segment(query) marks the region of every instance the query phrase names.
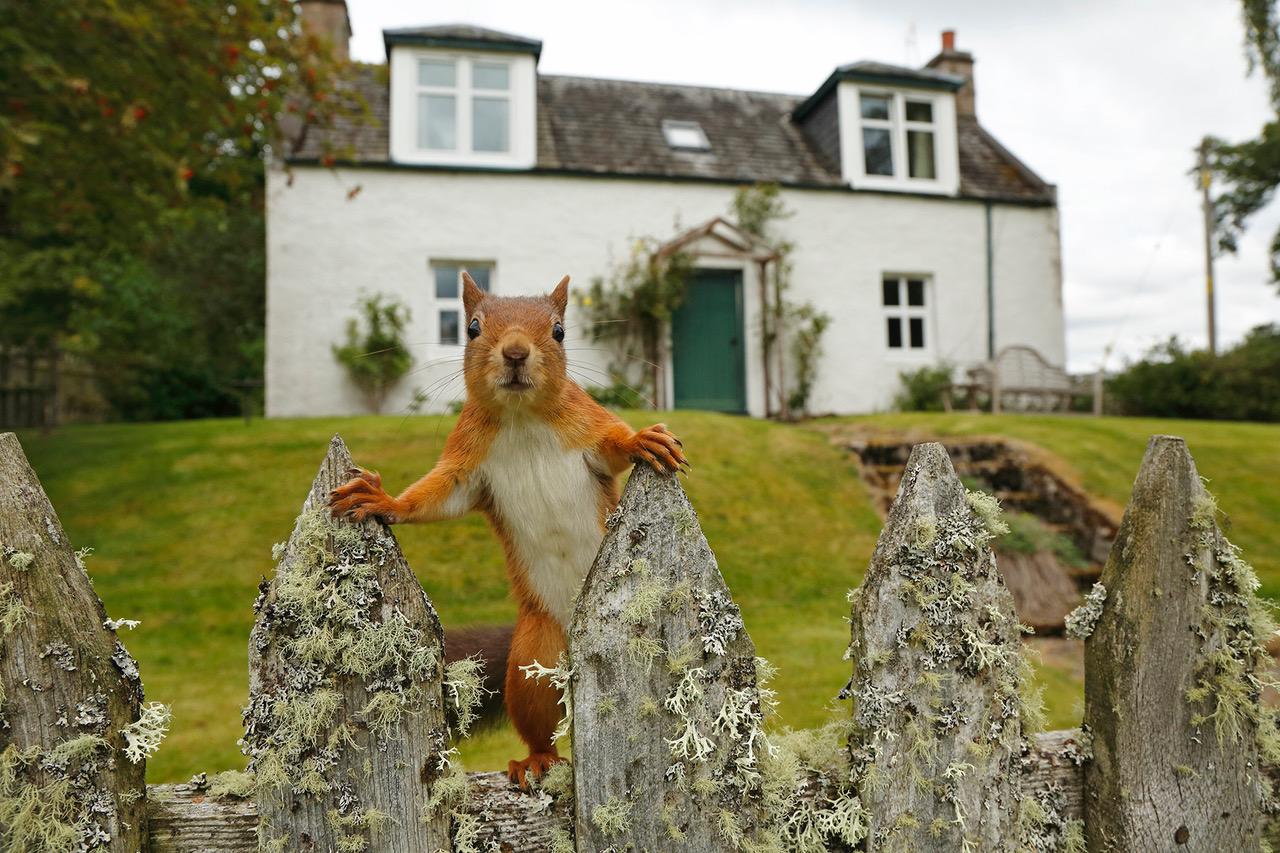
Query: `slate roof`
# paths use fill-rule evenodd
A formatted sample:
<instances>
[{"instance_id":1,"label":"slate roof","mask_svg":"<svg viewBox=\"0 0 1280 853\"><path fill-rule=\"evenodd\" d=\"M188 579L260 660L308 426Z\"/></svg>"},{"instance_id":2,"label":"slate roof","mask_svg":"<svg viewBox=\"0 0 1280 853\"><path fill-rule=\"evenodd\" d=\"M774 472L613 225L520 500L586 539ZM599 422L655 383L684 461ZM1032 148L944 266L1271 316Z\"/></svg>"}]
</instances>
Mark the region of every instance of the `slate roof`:
<instances>
[{"instance_id":1,"label":"slate roof","mask_svg":"<svg viewBox=\"0 0 1280 853\"><path fill-rule=\"evenodd\" d=\"M832 162L791 117L809 98L793 95L568 76L538 75L537 160L535 171L735 182L771 181L793 186L845 188L838 163ZM957 118L961 197L1053 205L1056 190L1010 153L971 117ZM389 164L389 101L386 66L358 65L353 82L371 106L372 125L339 119L330 135L313 131L292 160L303 162L319 160L328 148L339 160L371 164ZM661 127L663 119L699 121L711 144L711 151L673 150L667 145ZM936 71L912 72L947 78Z\"/></svg>"}]
</instances>

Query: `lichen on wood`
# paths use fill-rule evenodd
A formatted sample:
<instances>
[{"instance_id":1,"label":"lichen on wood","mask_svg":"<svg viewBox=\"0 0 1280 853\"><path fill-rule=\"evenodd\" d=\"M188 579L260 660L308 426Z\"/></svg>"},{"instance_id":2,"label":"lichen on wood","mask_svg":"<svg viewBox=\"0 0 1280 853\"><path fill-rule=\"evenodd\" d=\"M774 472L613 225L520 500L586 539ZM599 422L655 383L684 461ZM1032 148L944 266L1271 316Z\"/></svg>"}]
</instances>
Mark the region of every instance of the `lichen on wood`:
<instances>
[{"instance_id":1,"label":"lichen on wood","mask_svg":"<svg viewBox=\"0 0 1280 853\"><path fill-rule=\"evenodd\" d=\"M1260 770L1259 753L1275 761L1273 716L1261 706L1262 675L1270 661L1262 645L1274 630L1254 594L1258 585L1252 571L1218 529L1216 505L1203 484L1182 438L1154 435L1147 448L1115 544L1101 576L1109 595L1086 646L1085 724L1093 735L1094 760L1086 765L1086 835L1091 850L1260 850L1262 813L1268 785Z\"/></svg>"},{"instance_id":2,"label":"lichen on wood","mask_svg":"<svg viewBox=\"0 0 1280 853\"><path fill-rule=\"evenodd\" d=\"M108 618L61 527L57 516L13 433L0 434L0 622L0 850L62 852L67 850L133 852L142 847L145 823L144 762L126 758L126 735L138 721L143 689L134 662L107 623Z\"/></svg>"},{"instance_id":3,"label":"lichen on wood","mask_svg":"<svg viewBox=\"0 0 1280 853\"><path fill-rule=\"evenodd\" d=\"M306 838L319 849L399 852L450 850L450 812L443 808L422 814L434 786L448 774L449 753L442 684L442 632L436 613L385 524L372 519L361 523L331 517L327 505L329 492L352 475L352 460L341 440L335 436L288 542L274 550L278 561L275 577L264 584L255 608L258 617L250 639L250 688L242 747L247 756L261 818L259 833L262 845L298 849Z\"/></svg>"},{"instance_id":4,"label":"lichen on wood","mask_svg":"<svg viewBox=\"0 0 1280 853\"><path fill-rule=\"evenodd\" d=\"M1012 599L999 576L989 542L1005 530L995 499L965 490L941 444L916 445L861 587L851 599L853 677L847 692L853 697L852 778L866 814L867 850L1013 850L1018 846L1020 802L1017 759L1025 747L1024 718L1036 698L1029 695L1028 665L1022 653Z\"/></svg>"},{"instance_id":5,"label":"lichen on wood","mask_svg":"<svg viewBox=\"0 0 1280 853\"><path fill-rule=\"evenodd\" d=\"M760 762L771 751L762 730L769 697L758 689L756 652L687 498L675 478L638 465L630 479L581 594L570 633L576 841L580 853L618 848L701 851L746 849L764 843L768 830ZM629 809L632 803L652 806Z\"/></svg>"}]
</instances>

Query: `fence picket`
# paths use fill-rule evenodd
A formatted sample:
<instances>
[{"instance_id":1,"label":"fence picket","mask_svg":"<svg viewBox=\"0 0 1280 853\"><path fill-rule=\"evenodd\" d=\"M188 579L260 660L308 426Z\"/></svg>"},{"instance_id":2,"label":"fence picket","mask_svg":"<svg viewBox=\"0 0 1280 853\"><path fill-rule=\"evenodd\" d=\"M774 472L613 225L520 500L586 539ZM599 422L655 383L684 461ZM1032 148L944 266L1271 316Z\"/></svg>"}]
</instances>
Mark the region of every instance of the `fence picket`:
<instances>
[{"instance_id":1,"label":"fence picket","mask_svg":"<svg viewBox=\"0 0 1280 853\"><path fill-rule=\"evenodd\" d=\"M107 614L40 483L13 433L0 433L0 720L0 846L6 849L87 849L131 853L142 848L145 829L145 755L131 750L124 732L139 719L142 688L136 665L107 622Z\"/></svg>"},{"instance_id":2,"label":"fence picket","mask_svg":"<svg viewBox=\"0 0 1280 853\"><path fill-rule=\"evenodd\" d=\"M570 641L577 850L581 853L613 849L711 851L733 851L759 831L762 818L752 800L759 786L756 764L761 748L761 705L754 648L688 500L676 478L636 466L579 598Z\"/></svg>"},{"instance_id":3,"label":"fence picket","mask_svg":"<svg viewBox=\"0 0 1280 853\"><path fill-rule=\"evenodd\" d=\"M941 444L928 443L915 446L863 582L852 598L852 677L849 690L854 700L854 733L850 745L854 771L868 821L868 850L900 849L1002 851L1016 849L1019 805L1017 761L1023 745L1020 694L1024 672L1013 600L1000 579L988 541L998 523L998 508L990 498L970 500Z\"/></svg>"},{"instance_id":4,"label":"fence picket","mask_svg":"<svg viewBox=\"0 0 1280 853\"><path fill-rule=\"evenodd\" d=\"M1147 448L1118 536L1102 575L1093 610L1080 612L1093 626L1086 642L1086 726L1092 732L1094 759L1086 768L1084 809L1090 850L1259 850L1262 793L1257 746L1259 688L1254 671L1269 660L1251 622L1252 574L1219 532L1212 503L1182 438L1154 435Z\"/></svg>"},{"instance_id":5,"label":"fence picket","mask_svg":"<svg viewBox=\"0 0 1280 853\"><path fill-rule=\"evenodd\" d=\"M385 524L371 520L361 523L331 519L327 506L329 492L349 478L353 462L340 438L334 437L287 544L280 552L276 575L263 589L250 644L250 692L244 746L254 773L260 817L259 835L265 850L356 849L363 838L371 849L393 853L425 853L451 850L449 803L428 800L447 771L447 733L442 692L443 637L437 614Z\"/></svg>"}]
</instances>

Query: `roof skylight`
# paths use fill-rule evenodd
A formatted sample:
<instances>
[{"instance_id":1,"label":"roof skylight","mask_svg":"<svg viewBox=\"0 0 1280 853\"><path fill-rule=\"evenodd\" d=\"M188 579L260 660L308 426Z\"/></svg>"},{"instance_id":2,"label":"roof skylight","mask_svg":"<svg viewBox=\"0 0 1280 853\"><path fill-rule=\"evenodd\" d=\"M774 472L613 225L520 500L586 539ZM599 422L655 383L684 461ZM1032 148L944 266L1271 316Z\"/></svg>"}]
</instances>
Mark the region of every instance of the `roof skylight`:
<instances>
[{"instance_id":1,"label":"roof skylight","mask_svg":"<svg viewBox=\"0 0 1280 853\"><path fill-rule=\"evenodd\" d=\"M696 150L707 150L711 148L708 138L698 122L694 121L667 120L663 120L662 127L667 144L673 149Z\"/></svg>"}]
</instances>

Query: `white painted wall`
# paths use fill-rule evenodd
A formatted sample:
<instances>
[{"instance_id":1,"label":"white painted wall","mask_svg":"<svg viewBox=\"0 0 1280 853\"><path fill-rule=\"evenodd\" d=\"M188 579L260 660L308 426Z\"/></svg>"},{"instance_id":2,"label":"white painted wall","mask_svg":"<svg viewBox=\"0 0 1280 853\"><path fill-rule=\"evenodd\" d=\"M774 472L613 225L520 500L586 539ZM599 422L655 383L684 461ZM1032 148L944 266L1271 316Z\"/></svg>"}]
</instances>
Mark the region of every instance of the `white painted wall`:
<instances>
[{"instance_id":1,"label":"white painted wall","mask_svg":"<svg viewBox=\"0 0 1280 853\"><path fill-rule=\"evenodd\" d=\"M462 347L437 345L435 296L427 265L431 258L491 260L496 264L494 287L500 295L545 292L566 272L581 285L626 257L635 238L649 235L665 238L727 212L735 187L718 184L489 173L459 173L373 168L335 171L297 166L291 185L275 170L268 177L267 414L275 417L345 414L365 411L364 401L330 353L362 292L386 292L400 297L414 312L408 336L418 366L389 399L386 411L404 411L416 389L430 389L433 411L464 393L457 360ZM888 408L898 387L897 372L944 359L963 366L986 358L986 253L984 207L978 202L844 191L788 189L783 200L796 213L782 225L796 244L792 298L812 301L835 319L824 340L825 353L811 405L814 412L861 413ZM993 218L996 241L997 345L1026 342L1060 365L1065 359L1056 211L1052 209L996 205ZM880 281L887 271L930 276L929 350L922 355L887 349ZM765 410L760 362L758 284L750 265L744 273L749 411L758 416ZM575 325L571 309L567 345L582 384L601 383L607 358ZM357 183L363 190L348 201L347 190Z\"/></svg>"}]
</instances>

